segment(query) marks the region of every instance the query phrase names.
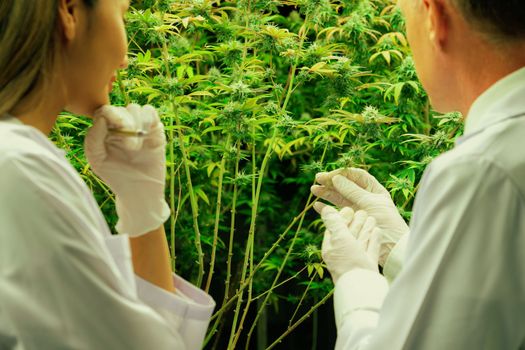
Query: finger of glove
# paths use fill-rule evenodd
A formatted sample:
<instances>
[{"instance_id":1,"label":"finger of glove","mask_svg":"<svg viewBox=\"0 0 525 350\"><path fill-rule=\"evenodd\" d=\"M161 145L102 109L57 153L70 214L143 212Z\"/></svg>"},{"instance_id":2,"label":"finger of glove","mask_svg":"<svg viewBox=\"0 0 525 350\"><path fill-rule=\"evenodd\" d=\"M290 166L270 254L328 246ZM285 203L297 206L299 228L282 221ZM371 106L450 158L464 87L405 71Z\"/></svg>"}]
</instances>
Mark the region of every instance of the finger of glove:
<instances>
[{"instance_id":1,"label":"finger of glove","mask_svg":"<svg viewBox=\"0 0 525 350\"><path fill-rule=\"evenodd\" d=\"M316 182L323 186L325 186L331 188L332 186L332 179L334 176L342 174L342 173L345 169L341 168L341 169L334 170L330 172L323 172L317 173L315 178Z\"/></svg>"},{"instance_id":2,"label":"finger of glove","mask_svg":"<svg viewBox=\"0 0 525 350\"><path fill-rule=\"evenodd\" d=\"M129 104L126 108L131 115L133 116L135 124L135 128L141 130L148 132L155 128L160 120L154 107L150 105L141 106L137 104Z\"/></svg>"},{"instance_id":3,"label":"finger of glove","mask_svg":"<svg viewBox=\"0 0 525 350\"><path fill-rule=\"evenodd\" d=\"M336 175L332 180L334 186L334 190L341 196L349 202L355 204L366 202L366 197L370 195L370 193L362 188L352 181L341 175ZM367 209L365 208L357 208L360 209Z\"/></svg>"},{"instance_id":4,"label":"finger of glove","mask_svg":"<svg viewBox=\"0 0 525 350\"><path fill-rule=\"evenodd\" d=\"M137 126L135 121L135 117L124 107L108 106L104 106L100 111L100 116L105 118L108 125L108 129L113 129L120 130L118 129L137 130ZM120 149L134 151L140 149L142 142L139 137L132 137L109 133L106 142L109 146L113 146Z\"/></svg>"},{"instance_id":5,"label":"finger of glove","mask_svg":"<svg viewBox=\"0 0 525 350\"><path fill-rule=\"evenodd\" d=\"M342 216L345 220L345 224L349 227L352 221L355 214L354 210L352 208L348 207L345 207L340 210L341 217Z\"/></svg>"},{"instance_id":6,"label":"finger of glove","mask_svg":"<svg viewBox=\"0 0 525 350\"><path fill-rule=\"evenodd\" d=\"M315 185L311 187L311 193L316 196L329 202L339 207L353 206L353 203L349 201L338 192L332 189L330 189L324 186Z\"/></svg>"},{"instance_id":7,"label":"finger of glove","mask_svg":"<svg viewBox=\"0 0 525 350\"><path fill-rule=\"evenodd\" d=\"M367 213L364 211L360 210L356 212L352 221L348 227L348 229L350 233L353 237L359 237L368 217Z\"/></svg>"},{"instance_id":8,"label":"finger of glove","mask_svg":"<svg viewBox=\"0 0 525 350\"><path fill-rule=\"evenodd\" d=\"M350 207L345 207L340 210L340 214L348 221L347 225L349 225L351 222L355 214L354 210Z\"/></svg>"},{"instance_id":9,"label":"finger of glove","mask_svg":"<svg viewBox=\"0 0 525 350\"><path fill-rule=\"evenodd\" d=\"M347 168L345 174L347 178L353 181L362 188L370 192L378 194L385 194L389 195L389 192L379 182L376 178L365 170L357 168Z\"/></svg>"},{"instance_id":10,"label":"finger of glove","mask_svg":"<svg viewBox=\"0 0 525 350\"><path fill-rule=\"evenodd\" d=\"M156 109L153 106L149 105L144 105L142 108L141 117L142 115L142 128L147 131L148 131L154 128L160 120L157 113Z\"/></svg>"},{"instance_id":11,"label":"finger of glove","mask_svg":"<svg viewBox=\"0 0 525 350\"><path fill-rule=\"evenodd\" d=\"M380 239L380 232L379 228L375 227L372 232L370 236L370 237L366 251L369 257L374 263L378 263L379 262L380 250L381 246Z\"/></svg>"},{"instance_id":12,"label":"finger of glove","mask_svg":"<svg viewBox=\"0 0 525 350\"><path fill-rule=\"evenodd\" d=\"M344 207L340 212L340 213L344 220L344 225L349 226L352 220L354 213L353 209L349 207ZM314 209L320 214L321 214L323 209L328 206L327 204L320 202L316 202L314 205Z\"/></svg>"},{"instance_id":13,"label":"finger of glove","mask_svg":"<svg viewBox=\"0 0 525 350\"><path fill-rule=\"evenodd\" d=\"M373 177L365 171L361 169L357 168L342 168L329 172L321 172L316 175L316 181L320 184L328 187L332 187L332 181L334 177L339 175L345 177L351 181L355 182L359 186L363 188L363 189L367 189L370 185L367 177Z\"/></svg>"},{"instance_id":14,"label":"finger of glove","mask_svg":"<svg viewBox=\"0 0 525 350\"><path fill-rule=\"evenodd\" d=\"M107 154L106 146L105 142L108 131L107 126L107 122L105 118L95 116L93 124L91 128L87 132L84 142L84 147L86 156L88 160L92 166L99 162L106 160Z\"/></svg>"},{"instance_id":15,"label":"finger of glove","mask_svg":"<svg viewBox=\"0 0 525 350\"><path fill-rule=\"evenodd\" d=\"M346 224L346 221L337 210L327 205L321 212L321 217L324 223L326 228L330 231L332 235L331 240L332 242L339 237L346 237L349 233L348 228Z\"/></svg>"},{"instance_id":16,"label":"finger of glove","mask_svg":"<svg viewBox=\"0 0 525 350\"><path fill-rule=\"evenodd\" d=\"M331 234L329 230L325 230L324 237L323 237L321 253L322 253L323 260L325 260L328 253L331 249L331 243L330 243L332 235Z\"/></svg>"},{"instance_id":17,"label":"finger of glove","mask_svg":"<svg viewBox=\"0 0 525 350\"><path fill-rule=\"evenodd\" d=\"M125 109L127 111L127 115L125 117L129 118L130 130L138 131L143 130L147 131L151 122L147 119L149 119L143 112L143 108L137 104L133 103L128 105ZM144 141L143 137L127 137L126 140L129 144L131 150L135 150L136 151L141 149Z\"/></svg>"},{"instance_id":18,"label":"finger of glove","mask_svg":"<svg viewBox=\"0 0 525 350\"><path fill-rule=\"evenodd\" d=\"M319 214L321 214L322 210L328 205L322 202L317 201L317 202L314 203L313 207L315 211Z\"/></svg>"},{"instance_id":19,"label":"finger of glove","mask_svg":"<svg viewBox=\"0 0 525 350\"><path fill-rule=\"evenodd\" d=\"M106 119L108 127L108 129L136 129L136 124L134 118L128 111L126 108L122 107L106 105L98 110L96 116L102 117ZM123 138L122 136L118 136L119 138Z\"/></svg>"},{"instance_id":20,"label":"finger of glove","mask_svg":"<svg viewBox=\"0 0 525 350\"><path fill-rule=\"evenodd\" d=\"M164 130L164 126L160 119L156 109L150 105L145 105L143 108L144 114L148 115L148 119L150 124L146 130L149 130L149 134L146 136L145 141L148 147L154 148L159 147L164 147L166 144L166 136Z\"/></svg>"},{"instance_id":21,"label":"finger of glove","mask_svg":"<svg viewBox=\"0 0 525 350\"><path fill-rule=\"evenodd\" d=\"M389 192L378 182L376 178L363 169L355 168L345 168L341 169L338 169L331 172L324 172L316 174L316 181L320 184L326 186L330 188L333 187L332 180L335 176L340 175L345 177L349 180L354 182L360 187L364 189L373 193L382 194L389 194Z\"/></svg>"},{"instance_id":22,"label":"finger of glove","mask_svg":"<svg viewBox=\"0 0 525 350\"><path fill-rule=\"evenodd\" d=\"M358 238L357 238L360 246L365 250L367 250L372 232L373 232L376 227L376 221L373 217L369 216L368 216L365 222L363 227L359 233Z\"/></svg>"}]
</instances>

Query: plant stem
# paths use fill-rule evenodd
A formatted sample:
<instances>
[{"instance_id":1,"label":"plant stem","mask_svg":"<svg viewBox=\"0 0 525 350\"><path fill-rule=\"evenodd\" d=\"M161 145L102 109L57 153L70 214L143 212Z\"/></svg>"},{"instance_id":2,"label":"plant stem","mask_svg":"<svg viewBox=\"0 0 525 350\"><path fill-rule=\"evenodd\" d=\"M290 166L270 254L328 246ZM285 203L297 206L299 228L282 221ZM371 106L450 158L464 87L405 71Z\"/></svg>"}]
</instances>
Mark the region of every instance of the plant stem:
<instances>
[{"instance_id":1,"label":"plant stem","mask_svg":"<svg viewBox=\"0 0 525 350\"><path fill-rule=\"evenodd\" d=\"M252 218L250 234L251 238L251 244L253 244L253 235L255 227L257 208L263 178L266 165L272 153L277 134L278 129L275 128L261 166L259 174L258 184L256 198L252 208ZM291 70L291 74L286 97L281 109L285 111L292 93L294 84L294 80L299 60L297 56ZM246 345L248 348L252 332L256 326L257 322L268 299L271 294L269 292L258 312L256 317L248 334ZM242 329L243 322L247 314L251 300L249 299L243 315L233 346L240 336ZM308 17L300 30L300 47L302 48L306 35L308 23ZM299 227L292 241L292 247L293 247L297 233L300 229L304 216L304 214L300 220ZM272 285L271 289L274 288L283 266L282 264L277 277ZM250 277L249 282L249 293L251 297L252 284L252 280ZM251 271L252 277L254 273L253 265ZM239 298L238 305L240 304L241 298ZM286 261L289 254L287 254Z\"/></svg>"},{"instance_id":2,"label":"plant stem","mask_svg":"<svg viewBox=\"0 0 525 350\"><path fill-rule=\"evenodd\" d=\"M298 216L294 217L294 218L290 224L274 243L270 249L266 252L256 266L254 267L253 272L246 280L245 283L241 284L238 289L236 294L231 297L211 318L212 320L220 316L222 312L229 308L233 302L239 297L239 295L248 285L247 281L253 278L255 274L262 266L264 262L275 250L284 239L288 233L295 225L305 213L313 207L314 202L313 202L301 212Z\"/></svg>"},{"instance_id":3,"label":"plant stem","mask_svg":"<svg viewBox=\"0 0 525 350\"><path fill-rule=\"evenodd\" d=\"M195 246L198 257L198 275L196 285L200 288L204 274L204 255L202 250L201 237L198 220L198 214L199 216L197 200L193 188L188 160L189 159L185 145L181 127L180 129L181 124L177 109L174 103L171 101L172 112L173 116L171 122L173 126L173 118L175 118L175 123L177 127L177 131L181 154L185 172L191 205L193 225L195 233ZM171 79L171 73L169 65L169 54L166 39L164 38L162 45L162 55L167 77Z\"/></svg>"},{"instance_id":4,"label":"plant stem","mask_svg":"<svg viewBox=\"0 0 525 350\"><path fill-rule=\"evenodd\" d=\"M269 160L270 160L276 138L278 134L278 129L275 127L260 168L256 188L255 187L255 175L258 173L255 165L255 137L254 140L254 145L252 150L253 164L253 170L254 176L252 184L253 201L252 206L252 211L249 235L246 248L242 275L241 284L245 281L245 273L251 259L251 264L250 275L253 275L253 247L256 223L259 200L265 171ZM234 348L239 338L243 327L244 321L248 312L251 301L252 285L253 278L248 279L248 290L249 296L237 331L231 344ZM236 326L236 322L242 301L242 293L238 300L234 316L234 321L232 329L232 335Z\"/></svg>"},{"instance_id":5,"label":"plant stem","mask_svg":"<svg viewBox=\"0 0 525 350\"><path fill-rule=\"evenodd\" d=\"M223 305L229 297L229 292L231 277L231 268L233 253L233 246L235 230L236 216L236 210L238 194L238 184L234 181L233 195L232 202L231 216L230 227L230 233L228 250L227 269L227 273L225 285L225 293L223 301ZM239 172L240 154L241 145L240 141L237 141L235 167L234 180L239 176Z\"/></svg>"},{"instance_id":6,"label":"plant stem","mask_svg":"<svg viewBox=\"0 0 525 350\"><path fill-rule=\"evenodd\" d=\"M317 350L318 336L318 310L317 308L313 313L312 328L312 345L311 350ZM317 301L317 297L315 297L314 300Z\"/></svg>"},{"instance_id":7,"label":"plant stem","mask_svg":"<svg viewBox=\"0 0 525 350\"><path fill-rule=\"evenodd\" d=\"M176 253L175 232L175 228L178 217L180 211L182 192L181 178L179 173L180 165L177 168L177 170L174 170L173 155L173 129L170 132L171 145L170 150L170 154L172 161L170 168L170 172L171 176L170 181L170 204L172 215L171 214L170 229L171 249L172 267L172 271L175 272L176 270ZM177 199L177 207L175 210L174 196L175 198L175 175L177 175L178 183L179 187Z\"/></svg>"},{"instance_id":8,"label":"plant stem","mask_svg":"<svg viewBox=\"0 0 525 350\"><path fill-rule=\"evenodd\" d=\"M314 273L309 282L303 293L297 306L289 321L289 323L288 327L290 327L291 326L293 321L303 302L306 295L309 290L312 283L314 279L317 275L317 271L314 271Z\"/></svg>"},{"instance_id":9,"label":"plant stem","mask_svg":"<svg viewBox=\"0 0 525 350\"><path fill-rule=\"evenodd\" d=\"M126 105L128 105L130 102L129 96L126 91L122 80L122 72L119 70L117 70L117 83L121 94L123 98Z\"/></svg>"},{"instance_id":10,"label":"plant stem","mask_svg":"<svg viewBox=\"0 0 525 350\"><path fill-rule=\"evenodd\" d=\"M226 151L222 157L220 165L219 173L218 188L217 200L215 218L212 249L210 262L210 266L206 283L205 292L208 292L211 284L213 275L216 256L216 250L218 239L218 235L220 219L221 207L222 193L223 183L223 179L225 172L225 166L227 155ZM230 141L231 137L229 134L226 141L226 150L228 150L230 146Z\"/></svg>"},{"instance_id":11,"label":"plant stem","mask_svg":"<svg viewBox=\"0 0 525 350\"><path fill-rule=\"evenodd\" d=\"M335 290L332 290L319 302L316 304L305 314L296 322L291 326L279 337L268 347L267 346L266 350L269 350L273 348L277 345L289 334L303 322L315 311L321 306L333 295L334 291Z\"/></svg>"},{"instance_id":12,"label":"plant stem","mask_svg":"<svg viewBox=\"0 0 525 350\"><path fill-rule=\"evenodd\" d=\"M430 107L431 109L430 102L430 101L427 97L424 108L423 113L425 125L424 130L425 128L424 133L426 135L430 135L431 130L432 126L430 120Z\"/></svg>"},{"instance_id":13,"label":"plant stem","mask_svg":"<svg viewBox=\"0 0 525 350\"><path fill-rule=\"evenodd\" d=\"M288 89L286 95L286 97L282 106L282 110L286 110L286 108L291 97L292 93L294 89L294 82L299 61L299 57L297 55L291 68L288 85ZM308 15L305 20L298 33L300 38L299 49L302 49L306 36L308 29L309 17L308 19Z\"/></svg>"},{"instance_id":14,"label":"plant stem","mask_svg":"<svg viewBox=\"0 0 525 350\"><path fill-rule=\"evenodd\" d=\"M273 289L266 290L266 291L253 298L254 301L259 299L260 298L276 289L294 279L302 273L307 267L306 266L301 269L301 270L297 272L292 276L276 285Z\"/></svg>"},{"instance_id":15,"label":"plant stem","mask_svg":"<svg viewBox=\"0 0 525 350\"><path fill-rule=\"evenodd\" d=\"M279 268L270 288L270 290L274 290L277 284L283 270L290 256L301 228L302 228L302 224L304 219L304 213L300 220L294 236L291 241L290 246ZM246 349L248 350L248 345L250 342L251 337L256 326L257 322L263 311L272 293L268 292L265 298L261 308L260 307L250 329L247 336ZM311 193L307 202L308 204L312 197Z\"/></svg>"},{"instance_id":16,"label":"plant stem","mask_svg":"<svg viewBox=\"0 0 525 350\"><path fill-rule=\"evenodd\" d=\"M188 154L185 146L184 137L182 133L181 124L177 109L172 102L172 118L175 118L175 123L177 127L177 131L182 160L187 180L187 184L189 195L192 213L193 226L195 233L195 246L198 257L198 277L195 284L200 287L201 285L204 273L204 255L202 250L201 237L198 220L199 212L197 200L193 187L188 159Z\"/></svg>"},{"instance_id":17,"label":"plant stem","mask_svg":"<svg viewBox=\"0 0 525 350\"><path fill-rule=\"evenodd\" d=\"M306 212L307 211L303 211L297 228L294 236L291 241L287 252L278 270L276 275L270 288L272 290L277 283L292 252L303 223ZM266 296L261 308L259 309L252 325L248 333L247 340L246 344L249 344L250 339L257 324L257 322L261 314L271 295L270 291ZM320 161L322 163L326 155L328 144L326 142ZM305 207L309 207L313 196L311 192L308 198Z\"/></svg>"},{"instance_id":18,"label":"plant stem","mask_svg":"<svg viewBox=\"0 0 525 350\"><path fill-rule=\"evenodd\" d=\"M401 209L403 209L404 210L410 202L415 196L420 186L420 183L417 184L412 193L405 201L401 207Z\"/></svg>"},{"instance_id":19,"label":"plant stem","mask_svg":"<svg viewBox=\"0 0 525 350\"><path fill-rule=\"evenodd\" d=\"M219 325L221 320L227 309L226 307L229 295L231 276L231 269L233 253L233 246L235 230L237 200L238 196L238 186L235 180L239 174L240 152L241 145L240 141L237 141L236 146L236 158L235 165L234 182L232 203L230 227L230 233L228 249L227 268L224 294L221 309L216 312L214 317L218 317L208 332L203 345L207 345L215 333L217 328Z\"/></svg>"}]
</instances>

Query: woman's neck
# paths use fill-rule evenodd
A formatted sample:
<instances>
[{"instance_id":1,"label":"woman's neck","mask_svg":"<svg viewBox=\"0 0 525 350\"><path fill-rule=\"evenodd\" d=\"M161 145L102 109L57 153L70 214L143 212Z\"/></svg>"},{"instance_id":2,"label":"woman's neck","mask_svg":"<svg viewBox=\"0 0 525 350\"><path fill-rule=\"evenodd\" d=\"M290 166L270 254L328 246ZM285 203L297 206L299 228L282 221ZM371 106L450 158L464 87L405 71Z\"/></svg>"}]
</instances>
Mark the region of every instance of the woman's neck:
<instances>
[{"instance_id":1,"label":"woman's neck","mask_svg":"<svg viewBox=\"0 0 525 350\"><path fill-rule=\"evenodd\" d=\"M20 103L8 113L17 118L23 123L27 125L32 126L41 131L48 136L51 132L59 114L64 108L63 99L55 92L59 90L50 85L46 90L41 93L36 93L32 94L20 102Z\"/></svg>"}]
</instances>

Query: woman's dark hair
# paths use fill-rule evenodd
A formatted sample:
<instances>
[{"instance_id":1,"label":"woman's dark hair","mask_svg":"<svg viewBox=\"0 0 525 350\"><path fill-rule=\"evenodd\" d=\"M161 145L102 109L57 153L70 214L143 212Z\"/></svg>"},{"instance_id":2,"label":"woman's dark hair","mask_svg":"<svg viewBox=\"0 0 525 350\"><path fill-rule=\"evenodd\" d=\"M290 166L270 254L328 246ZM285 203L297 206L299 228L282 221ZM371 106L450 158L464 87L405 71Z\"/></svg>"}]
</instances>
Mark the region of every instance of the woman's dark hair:
<instances>
[{"instance_id":1,"label":"woman's dark hair","mask_svg":"<svg viewBox=\"0 0 525 350\"><path fill-rule=\"evenodd\" d=\"M59 45L57 25L58 0L0 0L0 116L11 111L23 100L30 97L38 99L37 96L32 96L33 91L46 85ZM89 8L93 8L99 0L83 0L85 5Z\"/></svg>"},{"instance_id":2,"label":"woman's dark hair","mask_svg":"<svg viewBox=\"0 0 525 350\"><path fill-rule=\"evenodd\" d=\"M525 40L525 3L521 0L453 0L461 11L467 20L471 22L479 31L484 33L493 38L506 41Z\"/></svg>"}]
</instances>

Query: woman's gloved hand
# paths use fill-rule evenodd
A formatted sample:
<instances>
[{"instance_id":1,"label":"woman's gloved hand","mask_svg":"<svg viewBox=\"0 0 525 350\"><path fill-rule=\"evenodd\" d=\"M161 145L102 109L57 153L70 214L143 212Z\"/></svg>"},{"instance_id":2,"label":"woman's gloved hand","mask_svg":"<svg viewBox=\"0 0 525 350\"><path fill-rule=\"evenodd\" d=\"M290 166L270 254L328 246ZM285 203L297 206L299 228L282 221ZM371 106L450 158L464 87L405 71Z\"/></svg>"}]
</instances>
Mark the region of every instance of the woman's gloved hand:
<instances>
[{"instance_id":1,"label":"woman's gloved hand","mask_svg":"<svg viewBox=\"0 0 525 350\"><path fill-rule=\"evenodd\" d=\"M339 207L351 207L356 211L361 210L365 210L368 214L376 219L377 225L380 229L380 236L381 248L379 262L383 267L391 251L401 237L409 232L409 227L399 213L389 193L374 177L364 170L355 168L347 168L345 169L340 169L327 173L317 173L316 180L320 185L316 185L312 186L311 191L314 195L326 200Z\"/></svg>"},{"instance_id":2,"label":"woman's gloved hand","mask_svg":"<svg viewBox=\"0 0 525 350\"><path fill-rule=\"evenodd\" d=\"M321 210L321 217L326 227L325 233L322 246L322 257L325 262L335 284L341 275L355 268L359 268L366 269L378 272L379 245L379 232L374 218L370 216L364 211L359 211L355 213L351 208L343 208L340 212L331 207L317 203L316 207Z\"/></svg>"},{"instance_id":3,"label":"woman's gloved hand","mask_svg":"<svg viewBox=\"0 0 525 350\"><path fill-rule=\"evenodd\" d=\"M126 233L132 236L138 236L149 232L160 227L169 216L170 212L164 196L166 171L165 164L165 155L166 139L163 125L155 109L148 105L142 107L136 104L131 104L127 107L103 106L94 113L94 123L88 132L85 139L85 153L94 173L98 175L110 188L116 196L116 208L119 219L116 228L119 233ZM131 131L140 131L136 134L125 134L122 130Z\"/></svg>"}]
</instances>

